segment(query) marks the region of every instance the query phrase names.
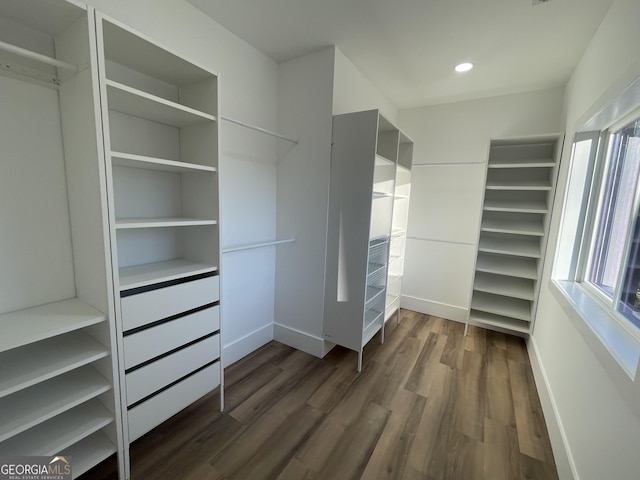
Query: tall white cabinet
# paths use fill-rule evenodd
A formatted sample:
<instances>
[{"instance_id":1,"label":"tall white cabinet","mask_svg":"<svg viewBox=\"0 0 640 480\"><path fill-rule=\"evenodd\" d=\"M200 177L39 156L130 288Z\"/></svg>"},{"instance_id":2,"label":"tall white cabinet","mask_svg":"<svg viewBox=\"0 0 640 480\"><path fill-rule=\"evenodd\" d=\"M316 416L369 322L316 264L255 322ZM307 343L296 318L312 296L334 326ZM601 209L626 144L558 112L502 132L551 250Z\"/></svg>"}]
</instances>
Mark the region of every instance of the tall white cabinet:
<instances>
[{"instance_id":1,"label":"tall white cabinet","mask_svg":"<svg viewBox=\"0 0 640 480\"><path fill-rule=\"evenodd\" d=\"M0 163L0 351L0 455L71 455L74 478L117 452L120 478L129 478L128 444L211 390L219 388L221 409L223 402L219 299L218 100L218 75L173 54L125 26L72 0L0 0L0 141L3 151Z\"/></svg>"},{"instance_id":2,"label":"tall white cabinet","mask_svg":"<svg viewBox=\"0 0 640 480\"><path fill-rule=\"evenodd\" d=\"M123 452L122 424L110 258L100 117L96 113L98 85L93 12L80 4L60 0L0 1L0 143L3 147L0 162L0 334L0 455L72 455L75 478L116 452ZM125 463L120 461L120 476L125 476Z\"/></svg>"},{"instance_id":3,"label":"tall white cabinet","mask_svg":"<svg viewBox=\"0 0 640 480\"><path fill-rule=\"evenodd\" d=\"M562 135L491 141L487 170L483 208L469 318L469 323L522 335L530 333L535 314L554 194L557 171L556 163L562 147Z\"/></svg>"},{"instance_id":4,"label":"tall white cabinet","mask_svg":"<svg viewBox=\"0 0 640 480\"><path fill-rule=\"evenodd\" d=\"M407 173L410 162L410 140L376 110L333 116L333 139L330 180L324 312L324 339L358 352L358 372L361 368L363 347L379 332L383 334L385 321L400 306L387 286L390 280L400 282L404 249L404 230L406 226L406 206L399 205L408 196ZM395 271L390 268L390 253L394 237L401 241L395 247ZM403 165L398 167L401 137L403 145ZM394 214L399 228L392 233Z\"/></svg>"},{"instance_id":5,"label":"tall white cabinet","mask_svg":"<svg viewBox=\"0 0 640 480\"><path fill-rule=\"evenodd\" d=\"M122 364L122 406L128 440L133 441L208 392L222 385L222 371L220 338L219 293L218 107L216 74L175 55L125 26L97 13L98 52L106 161L114 287L116 294L116 321ZM220 404L222 408L222 391L220 387Z\"/></svg>"}]
</instances>

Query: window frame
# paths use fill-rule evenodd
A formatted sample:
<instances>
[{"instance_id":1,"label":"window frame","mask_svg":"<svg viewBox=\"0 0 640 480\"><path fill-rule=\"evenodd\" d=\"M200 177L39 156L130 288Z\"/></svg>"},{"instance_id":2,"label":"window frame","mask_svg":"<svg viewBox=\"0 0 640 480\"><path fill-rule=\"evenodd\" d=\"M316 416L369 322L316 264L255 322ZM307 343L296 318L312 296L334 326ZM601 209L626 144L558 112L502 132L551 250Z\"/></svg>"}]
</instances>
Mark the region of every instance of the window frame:
<instances>
[{"instance_id":1,"label":"window frame","mask_svg":"<svg viewBox=\"0 0 640 480\"><path fill-rule=\"evenodd\" d=\"M550 284L552 291L561 302L563 307L585 336L590 338L589 342L594 351L605 351L632 381L640 368L640 328L618 311L616 307L619 302L625 268L618 272L614 294L611 299L596 287L585 280L589 265L593 242L597 235L593 233L602 205L600 194L604 184L602 177L608 165L605 156L609 153L610 135L640 116L640 107L603 130L577 132L573 138L566 189L567 198L573 181L582 180L573 178L577 143L587 140L591 142L583 184L578 184L581 197L572 201L579 201L575 234L572 242L563 244L563 236L568 233L564 227L568 204L572 199L565 198L563 207ZM635 187L631 218L634 222L640 207L640 180ZM568 269L563 272L557 272L558 255L571 254ZM623 266L627 265L633 226L628 231L623 254Z\"/></svg>"}]
</instances>

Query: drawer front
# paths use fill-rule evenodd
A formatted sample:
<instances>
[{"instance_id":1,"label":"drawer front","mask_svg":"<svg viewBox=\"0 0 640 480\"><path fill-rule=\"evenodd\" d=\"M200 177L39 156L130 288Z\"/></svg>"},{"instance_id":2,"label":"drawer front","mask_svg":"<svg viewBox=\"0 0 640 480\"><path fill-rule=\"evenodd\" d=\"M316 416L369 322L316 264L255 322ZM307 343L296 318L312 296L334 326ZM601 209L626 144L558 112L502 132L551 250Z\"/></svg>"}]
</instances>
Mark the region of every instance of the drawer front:
<instances>
[{"instance_id":1,"label":"drawer front","mask_svg":"<svg viewBox=\"0 0 640 480\"><path fill-rule=\"evenodd\" d=\"M219 306L215 306L204 310L200 311L124 337L124 348L125 370L137 365L218 330L220 329Z\"/></svg>"},{"instance_id":2,"label":"drawer front","mask_svg":"<svg viewBox=\"0 0 640 480\"><path fill-rule=\"evenodd\" d=\"M215 388L220 384L220 364L216 363L191 376L179 383L128 411L129 440L132 441L138 438L153 428L177 413Z\"/></svg>"},{"instance_id":3,"label":"drawer front","mask_svg":"<svg viewBox=\"0 0 640 480\"><path fill-rule=\"evenodd\" d=\"M149 323L175 315L219 300L219 276L213 276L125 297L121 299L122 318L124 331L143 326Z\"/></svg>"},{"instance_id":4,"label":"drawer front","mask_svg":"<svg viewBox=\"0 0 640 480\"><path fill-rule=\"evenodd\" d=\"M171 383L214 360L219 358L220 354L219 341L219 335L215 335L156 361L125 375L127 399L127 405L131 405Z\"/></svg>"}]
</instances>

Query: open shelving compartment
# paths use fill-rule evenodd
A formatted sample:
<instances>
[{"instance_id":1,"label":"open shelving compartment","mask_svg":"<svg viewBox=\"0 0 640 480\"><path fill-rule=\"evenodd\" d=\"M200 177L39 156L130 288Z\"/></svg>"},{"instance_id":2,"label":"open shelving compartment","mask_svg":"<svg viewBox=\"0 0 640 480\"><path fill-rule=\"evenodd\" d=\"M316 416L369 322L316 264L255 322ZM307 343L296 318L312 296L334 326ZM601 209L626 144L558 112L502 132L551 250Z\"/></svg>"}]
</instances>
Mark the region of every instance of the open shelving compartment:
<instances>
[{"instance_id":1,"label":"open shelving compartment","mask_svg":"<svg viewBox=\"0 0 640 480\"><path fill-rule=\"evenodd\" d=\"M108 236L99 106L94 102L98 78L91 46L95 38L93 10L73 1L35 0L27 2L1 2L0 12L0 140L5 155L0 167L0 220L3 224L0 257L1 264L0 321L4 331L0 342L0 455L72 455L74 478L122 449L122 427L115 333L110 263L107 253ZM124 479L127 463L119 455L119 473Z\"/></svg>"},{"instance_id":2,"label":"open shelving compartment","mask_svg":"<svg viewBox=\"0 0 640 480\"><path fill-rule=\"evenodd\" d=\"M557 172L556 165L562 145L562 135L550 135L531 138L500 140L491 141L486 180L482 219L480 229L470 312L468 319L469 323L520 335L530 334L535 315L544 255Z\"/></svg>"},{"instance_id":3,"label":"open shelving compartment","mask_svg":"<svg viewBox=\"0 0 640 480\"><path fill-rule=\"evenodd\" d=\"M219 272L218 77L211 71L169 51L143 35L104 15L97 13L98 57L107 169L114 288L120 297L116 311L120 353L123 365L121 406L125 416L127 445L210 391L218 388L223 409L223 376L221 359ZM135 345L152 344L153 356L142 360Z\"/></svg>"},{"instance_id":4,"label":"open shelving compartment","mask_svg":"<svg viewBox=\"0 0 640 480\"><path fill-rule=\"evenodd\" d=\"M410 184L412 141L376 110L372 110L333 116L333 144L330 186L324 307L324 339L358 352L358 372L362 367L363 347L380 331L380 340L384 342L384 325L389 316L399 308L400 291Z\"/></svg>"}]
</instances>

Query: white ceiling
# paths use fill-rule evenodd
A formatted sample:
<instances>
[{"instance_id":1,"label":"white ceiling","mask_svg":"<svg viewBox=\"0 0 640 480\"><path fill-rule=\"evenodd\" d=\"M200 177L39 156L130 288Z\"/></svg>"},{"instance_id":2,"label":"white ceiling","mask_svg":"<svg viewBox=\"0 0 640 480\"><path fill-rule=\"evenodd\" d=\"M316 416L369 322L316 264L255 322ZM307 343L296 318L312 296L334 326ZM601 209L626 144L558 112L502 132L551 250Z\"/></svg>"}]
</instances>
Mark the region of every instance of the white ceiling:
<instances>
[{"instance_id":1,"label":"white ceiling","mask_svg":"<svg viewBox=\"0 0 640 480\"><path fill-rule=\"evenodd\" d=\"M613 0L556 0L533 6L531 0L187 0L219 23L279 63L331 45L336 45L366 77L400 108L407 108L547 88L564 85ZM472 61L477 67L467 74L456 74L452 68L461 61Z\"/></svg>"}]
</instances>

